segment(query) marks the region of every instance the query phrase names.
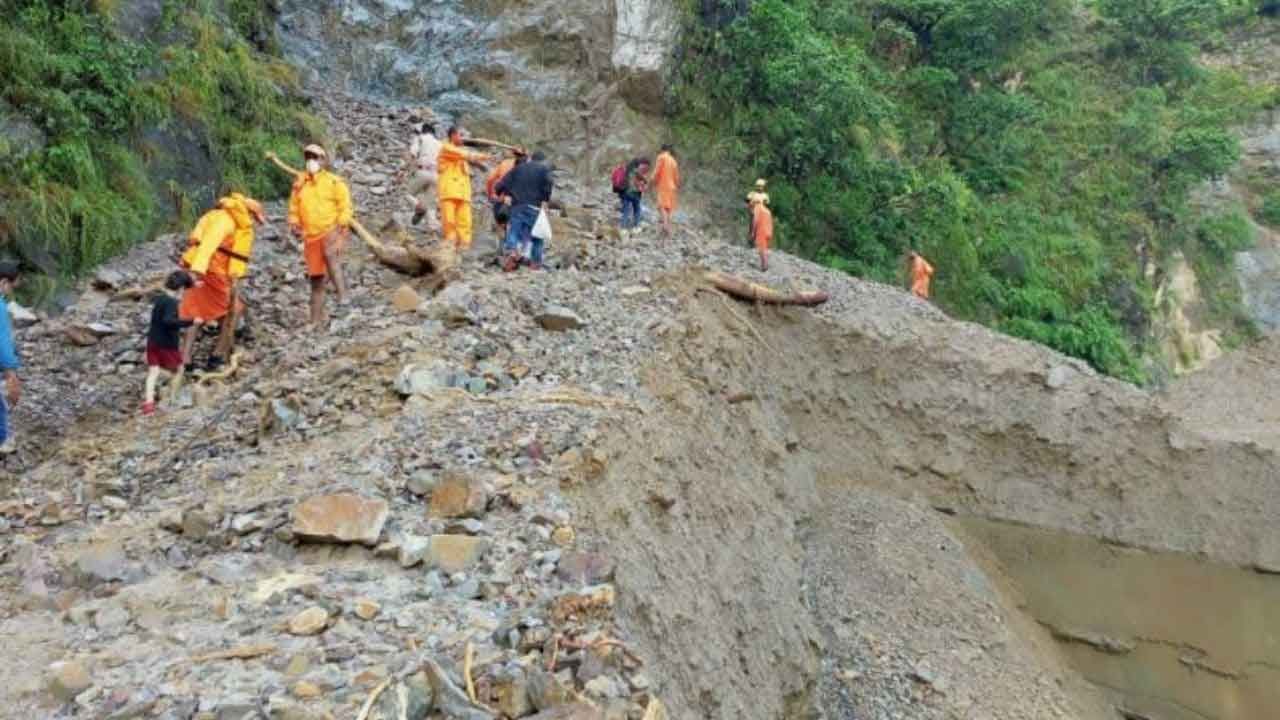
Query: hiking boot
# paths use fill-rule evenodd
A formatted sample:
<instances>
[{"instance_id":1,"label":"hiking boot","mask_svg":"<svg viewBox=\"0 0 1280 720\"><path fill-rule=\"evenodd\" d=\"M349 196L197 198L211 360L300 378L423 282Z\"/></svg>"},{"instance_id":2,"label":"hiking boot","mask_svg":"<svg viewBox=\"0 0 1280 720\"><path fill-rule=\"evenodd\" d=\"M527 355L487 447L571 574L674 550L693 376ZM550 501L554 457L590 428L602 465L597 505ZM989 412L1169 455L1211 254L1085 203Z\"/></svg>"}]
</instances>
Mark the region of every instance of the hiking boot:
<instances>
[{"instance_id":1,"label":"hiking boot","mask_svg":"<svg viewBox=\"0 0 1280 720\"><path fill-rule=\"evenodd\" d=\"M541 271L544 269L541 263L530 262L528 265L528 269L532 271Z\"/></svg>"},{"instance_id":2,"label":"hiking boot","mask_svg":"<svg viewBox=\"0 0 1280 720\"><path fill-rule=\"evenodd\" d=\"M507 273L514 272L519 266L521 260L521 256L518 251L514 251L507 254L502 261L502 270Z\"/></svg>"},{"instance_id":3,"label":"hiking boot","mask_svg":"<svg viewBox=\"0 0 1280 720\"><path fill-rule=\"evenodd\" d=\"M17 452L17 447L15 439L11 436L2 444L0 444L0 456L7 456L12 455Z\"/></svg>"}]
</instances>

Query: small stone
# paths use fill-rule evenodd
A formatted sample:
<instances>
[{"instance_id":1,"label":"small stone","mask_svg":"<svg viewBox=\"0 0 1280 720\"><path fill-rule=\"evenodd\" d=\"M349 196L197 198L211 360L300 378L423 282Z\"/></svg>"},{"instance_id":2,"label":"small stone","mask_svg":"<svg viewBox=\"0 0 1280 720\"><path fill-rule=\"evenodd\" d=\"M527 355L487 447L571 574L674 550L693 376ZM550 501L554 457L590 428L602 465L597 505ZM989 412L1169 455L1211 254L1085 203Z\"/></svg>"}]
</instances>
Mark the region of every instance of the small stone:
<instances>
[{"instance_id":1,"label":"small stone","mask_svg":"<svg viewBox=\"0 0 1280 720\"><path fill-rule=\"evenodd\" d=\"M211 514L199 508L192 508L185 511L182 516L182 532L183 536L196 541L204 540L213 532L214 526L217 521Z\"/></svg>"},{"instance_id":2,"label":"small stone","mask_svg":"<svg viewBox=\"0 0 1280 720\"><path fill-rule=\"evenodd\" d=\"M95 274L92 283L94 288L100 290L114 290L123 288L127 281L123 273L109 268L99 268Z\"/></svg>"},{"instance_id":3,"label":"small stone","mask_svg":"<svg viewBox=\"0 0 1280 720\"><path fill-rule=\"evenodd\" d=\"M329 613L323 608L316 606L302 611L293 617L288 624L288 632L293 635L300 636L310 636L319 634L327 627L329 619Z\"/></svg>"},{"instance_id":4,"label":"small stone","mask_svg":"<svg viewBox=\"0 0 1280 720\"><path fill-rule=\"evenodd\" d=\"M496 708L504 715L511 718L520 718L532 714L535 710L529 695L528 682L521 673L516 675L496 681L493 690Z\"/></svg>"},{"instance_id":5,"label":"small stone","mask_svg":"<svg viewBox=\"0 0 1280 720\"><path fill-rule=\"evenodd\" d=\"M415 473L411 476L406 484L406 489L411 493L418 496L425 496L430 494L438 483L438 479L434 472L422 470Z\"/></svg>"},{"instance_id":6,"label":"small stone","mask_svg":"<svg viewBox=\"0 0 1280 720\"><path fill-rule=\"evenodd\" d=\"M534 708L540 711L546 711L557 707L566 705L573 697L573 692L555 676L534 667L528 674L528 693Z\"/></svg>"},{"instance_id":7,"label":"small stone","mask_svg":"<svg viewBox=\"0 0 1280 720\"><path fill-rule=\"evenodd\" d=\"M456 473L452 473L443 478L431 492L431 499L429 513L430 517L449 518L478 518L484 515L488 502L488 493L481 481Z\"/></svg>"},{"instance_id":8,"label":"small stone","mask_svg":"<svg viewBox=\"0 0 1280 720\"><path fill-rule=\"evenodd\" d=\"M85 583L90 585L98 583L124 580L130 572L128 560L123 550L117 545L106 543L91 546L76 558L76 569Z\"/></svg>"},{"instance_id":9,"label":"small stone","mask_svg":"<svg viewBox=\"0 0 1280 720\"><path fill-rule=\"evenodd\" d=\"M410 285L402 285L392 294L391 304L398 312L412 312L416 311L423 301L420 296Z\"/></svg>"},{"instance_id":10,"label":"small stone","mask_svg":"<svg viewBox=\"0 0 1280 720\"><path fill-rule=\"evenodd\" d=\"M306 700L318 698L323 694L322 688L310 682L304 681L300 681L294 685L292 692L295 697Z\"/></svg>"},{"instance_id":11,"label":"small stone","mask_svg":"<svg viewBox=\"0 0 1280 720\"><path fill-rule=\"evenodd\" d=\"M449 574L466 571L479 561L489 547L488 539L458 535L434 535L431 539L429 557L431 566Z\"/></svg>"},{"instance_id":12,"label":"small stone","mask_svg":"<svg viewBox=\"0 0 1280 720\"><path fill-rule=\"evenodd\" d=\"M568 526L560 526L555 529L551 535L552 542L561 547L569 547L573 545L576 539L576 533L572 527Z\"/></svg>"},{"instance_id":13,"label":"small stone","mask_svg":"<svg viewBox=\"0 0 1280 720\"><path fill-rule=\"evenodd\" d=\"M591 680L585 684L584 689L589 695L604 699L613 699L621 696L621 692L614 681L606 675L601 675Z\"/></svg>"},{"instance_id":14,"label":"small stone","mask_svg":"<svg viewBox=\"0 0 1280 720\"><path fill-rule=\"evenodd\" d=\"M310 658L304 652L291 657L284 672L287 677L298 677L304 675L310 667Z\"/></svg>"},{"instance_id":15,"label":"small stone","mask_svg":"<svg viewBox=\"0 0 1280 720\"><path fill-rule=\"evenodd\" d=\"M399 545L398 561L402 568L411 568L423 562L429 554L431 542L431 538L415 535L407 535L401 538Z\"/></svg>"},{"instance_id":16,"label":"small stone","mask_svg":"<svg viewBox=\"0 0 1280 720\"><path fill-rule=\"evenodd\" d=\"M612 580L615 570L615 566L612 560L600 553L592 553L569 551L564 554L557 565L557 576L566 583L578 585L594 585Z\"/></svg>"},{"instance_id":17,"label":"small stone","mask_svg":"<svg viewBox=\"0 0 1280 720\"><path fill-rule=\"evenodd\" d=\"M128 501L115 495L107 495L100 500L105 508L115 511L122 511L127 510L130 506Z\"/></svg>"},{"instance_id":18,"label":"small stone","mask_svg":"<svg viewBox=\"0 0 1280 720\"><path fill-rule=\"evenodd\" d=\"M543 329L554 332L561 332L580 328L585 324L581 317L568 308L557 305L548 305L534 318Z\"/></svg>"},{"instance_id":19,"label":"small stone","mask_svg":"<svg viewBox=\"0 0 1280 720\"><path fill-rule=\"evenodd\" d=\"M67 703L92 686L92 680L85 666L77 661L58 661L49 666L48 672L49 676L48 685L50 691L55 698Z\"/></svg>"},{"instance_id":20,"label":"small stone","mask_svg":"<svg viewBox=\"0 0 1280 720\"><path fill-rule=\"evenodd\" d=\"M1045 381L1045 385L1050 389L1056 390L1065 386L1070 380L1074 372L1071 368L1065 365L1059 365L1052 368L1049 372Z\"/></svg>"},{"instance_id":21,"label":"small stone","mask_svg":"<svg viewBox=\"0 0 1280 720\"><path fill-rule=\"evenodd\" d=\"M378 603L368 598L360 598L355 601L354 608L354 614L362 620L369 621L374 619L379 613L381 608Z\"/></svg>"},{"instance_id":22,"label":"small stone","mask_svg":"<svg viewBox=\"0 0 1280 720\"><path fill-rule=\"evenodd\" d=\"M293 531L296 536L306 540L342 543L360 543L371 547L376 546L388 515L388 503L379 499L366 498L353 494L336 494L309 498L298 505L294 510Z\"/></svg>"}]
</instances>

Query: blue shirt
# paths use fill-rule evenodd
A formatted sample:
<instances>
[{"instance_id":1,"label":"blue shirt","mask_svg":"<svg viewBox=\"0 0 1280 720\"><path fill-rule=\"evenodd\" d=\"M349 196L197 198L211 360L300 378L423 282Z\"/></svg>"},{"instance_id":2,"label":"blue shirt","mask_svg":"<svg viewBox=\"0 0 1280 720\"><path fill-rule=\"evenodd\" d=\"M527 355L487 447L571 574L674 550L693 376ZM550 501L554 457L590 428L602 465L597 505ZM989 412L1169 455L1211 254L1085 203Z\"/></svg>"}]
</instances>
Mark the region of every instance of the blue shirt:
<instances>
[{"instance_id":1,"label":"blue shirt","mask_svg":"<svg viewBox=\"0 0 1280 720\"><path fill-rule=\"evenodd\" d=\"M21 366L17 356L7 298L0 296L0 371L16 370Z\"/></svg>"}]
</instances>

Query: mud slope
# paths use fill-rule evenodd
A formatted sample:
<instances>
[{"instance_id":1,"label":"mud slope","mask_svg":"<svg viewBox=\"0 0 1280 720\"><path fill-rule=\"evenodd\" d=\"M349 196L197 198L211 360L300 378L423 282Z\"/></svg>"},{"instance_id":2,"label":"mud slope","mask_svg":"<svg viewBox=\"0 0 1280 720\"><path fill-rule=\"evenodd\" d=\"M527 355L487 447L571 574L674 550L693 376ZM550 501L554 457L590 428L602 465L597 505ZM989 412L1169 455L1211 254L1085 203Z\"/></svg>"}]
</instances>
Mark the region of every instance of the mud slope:
<instances>
[{"instance_id":1,"label":"mud slope","mask_svg":"<svg viewBox=\"0 0 1280 720\"><path fill-rule=\"evenodd\" d=\"M681 300L680 332L644 379L661 407L640 424L619 428L605 478L580 490L578 501L616 556L629 627L665 671L666 692L680 717L1084 717L1116 717L1066 675L1046 633L1025 624L983 574L985 550L962 544L929 509L1076 532L1117 544L1200 555L1233 565L1267 565L1280 549L1269 535L1280 509L1272 491L1280 465L1270 450L1214 439L1174 419L1154 398L1041 348L939 318L892 290L859 283L860 307L816 314L732 306L709 292L687 292Z\"/></svg>"}]
</instances>

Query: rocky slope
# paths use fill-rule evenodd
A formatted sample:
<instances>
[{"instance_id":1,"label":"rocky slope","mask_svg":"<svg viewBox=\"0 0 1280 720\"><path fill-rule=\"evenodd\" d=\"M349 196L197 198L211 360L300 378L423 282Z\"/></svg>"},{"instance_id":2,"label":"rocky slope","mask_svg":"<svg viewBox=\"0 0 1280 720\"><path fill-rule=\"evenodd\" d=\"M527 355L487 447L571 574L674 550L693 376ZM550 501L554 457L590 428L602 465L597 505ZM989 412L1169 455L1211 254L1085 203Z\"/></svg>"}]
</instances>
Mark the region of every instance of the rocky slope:
<instances>
[{"instance_id":1,"label":"rocky slope","mask_svg":"<svg viewBox=\"0 0 1280 720\"><path fill-rule=\"evenodd\" d=\"M39 717L353 718L380 688L371 717L712 718L1110 718L1127 705L1083 682L979 539L948 519L956 515L1069 531L1131 548L1168 550L1266 570L1279 565L1274 446L1216 431L1214 417L1183 412L1194 400L1150 396L1046 350L958 322L895 289L860 282L780 254L767 277L754 270L751 250L687 228L666 242L650 229L623 241L609 231L612 201L599 179L562 172L559 186L570 215L558 220L551 272L501 275L487 262L494 240L482 230L460 278L437 294L376 264L358 244L350 251L356 303L325 336L301 329L306 292L296 249L264 232L249 289L256 321L237 376L190 386L160 419L137 417L145 303L112 297L171 268L175 239L161 239L106 269L68 316L21 329L30 393L16 414L21 453L3 464L0 641L17 652L0 672L0 699L17 714ZM389 181L403 136L396 108L330 94L324 99L363 218L397 237L404 203ZM699 268L716 268L791 288L822 287L833 299L815 311L740 306L704 285ZM1243 366L1234 382L1261 398L1265 375ZM1254 352L1271 369L1276 359L1268 345Z\"/></svg>"},{"instance_id":2,"label":"rocky slope","mask_svg":"<svg viewBox=\"0 0 1280 720\"><path fill-rule=\"evenodd\" d=\"M316 84L405 103L428 103L437 111L461 119L479 134L513 138L551 150L565 166L593 172L643 148L654 147L664 129L662 122L664 77L678 37L680 19L677 4L668 0L551 1L541 0L413 3L384 0L315 3L302 0L284 0L278 26L286 56L309 74Z\"/></svg>"}]
</instances>

